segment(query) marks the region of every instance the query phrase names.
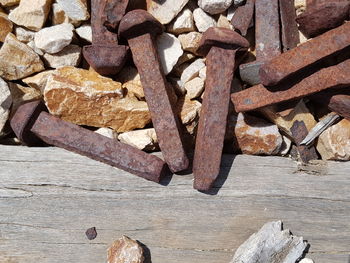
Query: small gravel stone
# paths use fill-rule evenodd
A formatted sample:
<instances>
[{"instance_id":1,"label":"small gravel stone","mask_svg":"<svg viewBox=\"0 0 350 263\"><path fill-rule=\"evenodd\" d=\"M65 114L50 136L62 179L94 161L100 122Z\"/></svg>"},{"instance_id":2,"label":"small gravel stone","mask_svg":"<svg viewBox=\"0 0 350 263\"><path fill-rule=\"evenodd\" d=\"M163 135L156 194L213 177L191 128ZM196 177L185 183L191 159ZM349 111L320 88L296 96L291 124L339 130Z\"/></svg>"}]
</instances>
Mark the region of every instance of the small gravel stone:
<instances>
[{"instance_id":1,"label":"small gravel stone","mask_svg":"<svg viewBox=\"0 0 350 263\"><path fill-rule=\"evenodd\" d=\"M90 43L92 42L92 29L90 24L85 24L81 26L77 28L76 27L76 32L80 38L85 40Z\"/></svg>"},{"instance_id":2,"label":"small gravel stone","mask_svg":"<svg viewBox=\"0 0 350 263\"><path fill-rule=\"evenodd\" d=\"M13 23L9 20L7 15L3 13L0 13L0 42L4 42L5 39L8 33L12 32L13 27Z\"/></svg>"},{"instance_id":3,"label":"small gravel stone","mask_svg":"<svg viewBox=\"0 0 350 263\"><path fill-rule=\"evenodd\" d=\"M216 23L215 19L205 12L200 8L198 8L193 11L194 19L196 26L199 32L205 32L208 28L217 26L216 25Z\"/></svg>"},{"instance_id":4,"label":"small gravel stone","mask_svg":"<svg viewBox=\"0 0 350 263\"><path fill-rule=\"evenodd\" d=\"M189 81L199 76L199 71L203 68L205 67L204 60L205 59L197 59L186 68L183 72L181 76L181 81L184 85L185 84Z\"/></svg>"},{"instance_id":5,"label":"small gravel stone","mask_svg":"<svg viewBox=\"0 0 350 263\"><path fill-rule=\"evenodd\" d=\"M82 48L77 45L69 45L59 52L54 54L52 54L46 53L43 57L44 62L46 63L48 67L53 68L57 68L65 66L78 66L81 60L81 54Z\"/></svg>"},{"instance_id":6,"label":"small gravel stone","mask_svg":"<svg viewBox=\"0 0 350 263\"><path fill-rule=\"evenodd\" d=\"M186 97L192 99L200 97L204 90L204 82L201 78L197 77L189 81L185 84L185 88L187 92Z\"/></svg>"},{"instance_id":7,"label":"small gravel stone","mask_svg":"<svg viewBox=\"0 0 350 263\"><path fill-rule=\"evenodd\" d=\"M184 50L192 53L195 54L197 49L198 49L202 36L202 34L198 32L189 32L191 33L183 34L179 35L178 38L181 43L182 49Z\"/></svg>"},{"instance_id":8,"label":"small gravel stone","mask_svg":"<svg viewBox=\"0 0 350 263\"><path fill-rule=\"evenodd\" d=\"M195 27L193 15L192 11L190 9L186 8L178 15L168 27L168 32L176 34L176 35L188 32L195 31Z\"/></svg>"},{"instance_id":9,"label":"small gravel stone","mask_svg":"<svg viewBox=\"0 0 350 263\"><path fill-rule=\"evenodd\" d=\"M137 241L133 240L126 236L123 236L122 238L114 242L110 248L108 250L108 263L142 263L144 262L143 249L139 243Z\"/></svg>"},{"instance_id":10,"label":"small gravel stone","mask_svg":"<svg viewBox=\"0 0 350 263\"><path fill-rule=\"evenodd\" d=\"M168 0L164 1L152 0L146 0L147 4L147 11L155 17L160 23L165 24L163 25L168 24L179 14L189 1L190 0Z\"/></svg>"},{"instance_id":11,"label":"small gravel stone","mask_svg":"<svg viewBox=\"0 0 350 263\"><path fill-rule=\"evenodd\" d=\"M7 84L4 80L0 78L0 135L1 135L6 122L7 122L10 113L10 109L12 104L12 97L9 88Z\"/></svg>"},{"instance_id":12,"label":"small gravel stone","mask_svg":"<svg viewBox=\"0 0 350 263\"><path fill-rule=\"evenodd\" d=\"M153 151L159 149L158 144L156 133L154 128L150 128L152 129L144 129L127 132L123 133L118 136L118 138L121 142L132 146L140 150L151 151Z\"/></svg>"},{"instance_id":13,"label":"small gravel stone","mask_svg":"<svg viewBox=\"0 0 350 263\"><path fill-rule=\"evenodd\" d=\"M163 70L164 74L166 75L170 73L183 53L183 50L182 50L180 41L173 35L168 33L162 33L157 39L157 47L159 56Z\"/></svg>"},{"instance_id":14,"label":"small gravel stone","mask_svg":"<svg viewBox=\"0 0 350 263\"><path fill-rule=\"evenodd\" d=\"M84 0L56 0L58 4L65 13L69 18L75 21L85 21L89 19L90 17L87 7L87 2Z\"/></svg>"},{"instance_id":15,"label":"small gravel stone","mask_svg":"<svg viewBox=\"0 0 350 263\"><path fill-rule=\"evenodd\" d=\"M95 227L93 227L88 229L87 229L85 233L88 239L90 240L94 240L97 236L97 232Z\"/></svg>"},{"instance_id":16,"label":"small gravel stone","mask_svg":"<svg viewBox=\"0 0 350 263\"><path fill-rule=\"evenodd\" d=\"M34 40L35 32L29 30L22 27L16 27L15 30L15 34L18 40L24 43L27 43Z\"/></svg>"},{"instance_id":17,"label":"small gravel stone","mask_svg":"<svg viewBox=\"0 0 350 263\"><path fill-rule=\"evenodd\" d=\"M219 14L225 11L232 5L233 1L234 0L198 0L198 4L200 8L201 8L206 12L213 15L215 14Z\"/></svg>"}]
</instances>

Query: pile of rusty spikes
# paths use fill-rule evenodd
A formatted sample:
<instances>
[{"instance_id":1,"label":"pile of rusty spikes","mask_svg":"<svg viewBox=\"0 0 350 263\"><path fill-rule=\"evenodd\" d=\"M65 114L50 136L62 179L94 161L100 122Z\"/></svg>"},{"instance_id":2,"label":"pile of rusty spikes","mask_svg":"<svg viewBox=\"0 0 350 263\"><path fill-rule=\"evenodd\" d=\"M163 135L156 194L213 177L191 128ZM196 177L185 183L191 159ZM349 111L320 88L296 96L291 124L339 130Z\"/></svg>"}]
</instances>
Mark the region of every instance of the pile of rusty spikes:
<instances>
[{"instance_id":1,"label":"pile of rusty spikes","mask_svg":"<svg viewBox=\"0 0 350 263\"><path fill-rule=\"evenodd\" d=\"M230 89L235 72L246 53L250 45L245 36L255 16L256 61L240 65L239 69L241 78L254 86L231 95L232 101L237 112L258 110L262 107L308 96L324 104L332 110L345 118L349 118L350 97L345 88L350 84L349 36L350 23L344 21L349 17L349 1L309 1L306 13L296 18L293 0L247 0L246 4L238 9L232 23L238 32L222 28L210 28L204 33L197 53L207 58L207 76L193 162L194 188L200 190L210 190L219 174L230 101ZM11 125L18 138L29 145L35 145L39 140L75 152L120 168L149 180L160 182L169 169L174 173L185 170L189 167L189 160L186 154L177 118L174 112L170 94L170 87L162 71L154 38L163 32L163 26L145 10L134 10L124 14L129 1L92 0L92 18L93 40L92 45L84 48L84 57L97 72L103 75L115 73L122 69L131 52L133 60L139 72L152 119L164 160L114 140L101 136L81 127L64 121L47 113L42 103L32 102L21 106L11 120ZM313 149L299 144L306 135L303 123L295 123L291 129L296 143L306 160L316 154ZM315 38L298 46L299 34L296 19L304 33ZM318 21L329 11L330 6L340 14L332 15L332 21L326 24ZM118 38L128 41L128 46L118 44ZM320 91L329 90L320 96ZM347 10L344 17L343 10Z\"/></svg>"}]
</instances>

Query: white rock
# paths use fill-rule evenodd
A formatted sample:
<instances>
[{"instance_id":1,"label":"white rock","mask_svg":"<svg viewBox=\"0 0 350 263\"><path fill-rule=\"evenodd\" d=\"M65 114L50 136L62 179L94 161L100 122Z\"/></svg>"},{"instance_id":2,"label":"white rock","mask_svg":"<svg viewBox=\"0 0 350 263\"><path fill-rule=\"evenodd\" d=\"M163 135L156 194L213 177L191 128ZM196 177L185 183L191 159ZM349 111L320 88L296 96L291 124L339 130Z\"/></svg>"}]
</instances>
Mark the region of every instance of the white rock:
<instances>
[{"instance_id":1,"label":"white rock","mask_svg":"<svg viewBox=\"0 0 350 263\"><path fill-rule=\"evenodd\" d=\"M233 30L233 27L231 23L226 16L225 16L221 14L220 15L217 23L217 27L227 28L228 29Z\"/></svg>"},{"instance_id":2,"label":"white rock","mask_svg":"<svg viewBox=\"0 0 350 263\"><path fill-rule=\"evenodd\" d=\"M156 133L154 128L150 128L152 129L145 129L132 131L123 133L118 136L118 138L121 142L132 146L137 148L141 150L152 151L158 149L158 143Z\"/></svg>"},{"instance_id":3,"label":"white rock","mask_svg":"<svg viewBox=\"0 0 350 263\"><path fill-rule=\"evenodd\" d=\"M206 12L213 15L221 13L228 9L231 5L233 1L234 0L198 0L198 4L200 8L204 10Z\"/></svg>"},{"instance_id":4,"label":"white rock","mask_svg":"<svg viewBox=\"0 0 350 263\"><path fill-rule=\"evenodd\" d=\"M51 67L52 68L57 68L65 66L78 66L81 60L81 49L82 48L77 45L70 45L66 47L61 51L57 53L53 54L46 53L43 57L44 62L46 62L47 66Z\"/></svg>"},{"instance_id":5,"label":"white rock","mask_svg":"<svg viewBox=\"0 0 350 263\"><path fill-rule=\"evenodd\" d=\"M12 97L9 88L7 84L4 80L0 78L0 136L1 134L3 129L9 117L11 105L12 105Z\"/></svg>"},{"instance_id":6,"label":"white rock","mask_svg":"<svg viewBox=\"0 0 350 263\"><path fill-rule=\"evenodd\" d=\"M195 27L193 15L192 11L190 9L186 8L178 15L168 27L168 32L170 32L176 34L176 35L188 32L195 31Z\"/></svg>"},{"instance_id":7,"label":"white rock","mask_svg":"<svg viewBox=\"0 0 350 263\"><path fill-rule=\"evenodd\" d=\"M201 78L197 77L189 81L185 84L185 88L187 92L186 97L192 99L200 97L204 90L204 82Z\"/></svg>"},{"instance_id":8,"label":"white rock","mask_svg":"<svg viewBox=\"0 0 350 263\"><path fill-rule=\"evenodd\" d=\"M282 146L280 150L280 153L278 153L282 156L284 156L288 154L290 150L292 145L292 141L287 137L286 136L282 136L283 140Z\"/></svg>"},{"instance_id":9,"label":"white rock","mask_svg":"<svg viewBox=\"0 0 350 263\"><path fill-rule=\"evenodd\" d=\"M215 19L205 12L200 8L198 8L193 11L194 19L196 26L199 32L205 32L208 28L217 26L216 25L216 23Z\"/></svg>"},{"instance_id":10,"label":"white rock","mask_svg":"<svg viewBox=\"0 0 350 263\"><path fill-rule=\"evenodd\" d=\"M41 29L44 25L48 16L50 10L51 4L51 0L21 0L19 6L12 11L9 15L9 19L15 23L15 24L23 26L29 29L37 31Z\"/></svg>"},{"instance_id":11,"label":"white rock","mask_svg":"<svg viewBox=\"0 0 350 263\"><path fill-rule=\"evenodd\" d=\"M314 263L314 261L313 260L308 258L306 258L302 259L299 263Z\"/></svg>"},{"instance_id":12,"label":"white rock","mask_svg":"<svg viewBox=\"0 0 350 263\"><path fill-rule=\"evenodd\" d=\"M36 47L34 40L31 41L26 44L31 48L32 48L34 52L40 56L43 56L44 54L44 52L40 49Z\"/></svg>"},{"instance_id":13,"label":"white rock","mask_svg":"<svg viewBox=\"0 0 350 263\"><path fill-rule=\"evenodd\" d=\"M58 4L66 14L69 18L75 21L84 21L89 19L90 17L87 7L87 5L86 0L56 0Z\"/></svg>"},{"instance_id":14,"label":"white rock","mask_svg":"<svg viewBox=\"0 0 350 263\"><path fill-rule=\"evenodd\" d=\"M44 90L46 85L49 78L55 71L53 70L48 70L39 73L33 76L23 79L22 81L32 88L36 89L36 90L40 91L41 94L44 94Z\"/></svg>"},{"instance_id":15,"label":"white rock","mask_svg":"<svg viewBox=\"0 0 350 263\"><path fill-rule=\"evenodd\" d=\"M198 32L189 32L191 33L183 34L179 35L178 38L181 43L182 49L189 52L196 54L196 52L199 46L202 36L202 34Z\"/></svg>"},{"instance_id":16,"label":"white rock","mask_svg":"<svg viewBox=\"0 0 350 263\"><path fill-rule=\"evenodd\" d=\"M60 51L71 43L73 38L73 32L74 28L72 24L65 23L58 25L54 26L45 28L36 33L34 38L35 46L48 53L52 54L56 53Z\"/></svg>"},{"instance_id":17,"label":"white rock","mask_svg":"<svg viewBox=\"0 0 350 263\"><path fill-rule=\"evenodd\" d=\"M197 59L186 68L183 72L181 76L181 81L183 84L187 84L186 83L194 78L199 76L199 71L203 68L205 67L204 60L205 59Z\"/></svg>"},{"instance_id":18,"label":"white rock","mask_svg":"<svg viewBox=\"0 0 350 263\"><path fill-rule=\"evenodd\" d=\"M153 15L157 20L163 24L167 24L169 23L179 14L189 1L190 0L165 0L167 1L161 0L163 1L155 0L146 0L147 4L147 11Z\"/></svg>"},{"instance_id":19,"label":"white rock","mask_svg":"<svg viewBox=\"0 0 350 263\"><path fill-rule=\"evenodd\" d=\"M15 34L18 40L24 43L27 43L34 40L35 32L29 30L21 27L16 27L15 30Z\"/></svg>"},{"instance_id":20,"label":"white rock","mask_svg":"<svg viewBox=\"0 0 350 263\"><path fill-rule=\"evenodd\" d=\"M80 38L86 40L86 41L91 43L92 41L92 29L90 24L85 24L81 26L77 28L76 27L76 32Z\"/></svg>"},{"instance_id":21,"label":"white rock","mask_svg":"<svg viewBox=\"0 0 350 263\"><path fill-rule=\"evenodd\" d=\"M109 138L112 139L116 139L118 136L118 134L113 130L109 128L99 128L99 129L95 131L97 133L104 136Z\"/></svg>"},{"instance_id":22,"label":"white rock","mask_svg":"<svg viewBox=\"0 0 350 263\"><path fill-rule=\"evenodd\" d=\"M164 74L166 75L170 73L183 53L180 42L175 36L168 33L162 33L157 39L157 46L158 52L163 69Z\"/></svg>"},{"instance_id":23,"label":"white rock","mask_svg":"<svg viewBox=\"0 0 350 263\"><path fill-rule=\"evenodd\" d=\"M199 77L205 81L206 79L206 75L207 67L202 68L199 72Z\"/></svg>"}]
</instances>

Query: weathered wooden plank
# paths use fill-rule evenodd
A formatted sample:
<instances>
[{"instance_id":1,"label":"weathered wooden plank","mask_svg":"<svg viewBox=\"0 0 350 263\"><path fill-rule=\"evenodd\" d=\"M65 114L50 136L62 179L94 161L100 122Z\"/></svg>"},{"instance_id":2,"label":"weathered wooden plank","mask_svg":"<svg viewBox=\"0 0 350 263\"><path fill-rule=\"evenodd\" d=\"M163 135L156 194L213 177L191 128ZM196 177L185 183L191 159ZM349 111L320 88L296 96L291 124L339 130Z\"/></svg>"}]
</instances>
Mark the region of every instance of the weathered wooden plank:
<instances>
[{"instance_id":1,"label":"weathered wooden plank","mask_svg":"<svg viewBox=\"0 0 350 263\"><path fill-rule=\"evenodd\" d=\"M222 165L221 182L217 183L216 195L203 194L192 189L192 175L174 176L168 186L157 185L95 161L55 148L35 148L0 146L0 262L12 263L33 262L55 263L60 262L105 262L107 245L124 234L139 240L150 247L153 263L162 262L229 262L236 248L265 223L271 220L283 220L286 228L292 229L295 235L302 236L311 243L310 256L318 262L347 262L350 251L350 200L349 185L350 164L331 162L312 168L319 171L316 174L301 172L296 163L286 158L242 156L225 156ZM95 225L98 232L97 238L91 242L85 238L85 229Z\"/></svg>"}]
</instances>

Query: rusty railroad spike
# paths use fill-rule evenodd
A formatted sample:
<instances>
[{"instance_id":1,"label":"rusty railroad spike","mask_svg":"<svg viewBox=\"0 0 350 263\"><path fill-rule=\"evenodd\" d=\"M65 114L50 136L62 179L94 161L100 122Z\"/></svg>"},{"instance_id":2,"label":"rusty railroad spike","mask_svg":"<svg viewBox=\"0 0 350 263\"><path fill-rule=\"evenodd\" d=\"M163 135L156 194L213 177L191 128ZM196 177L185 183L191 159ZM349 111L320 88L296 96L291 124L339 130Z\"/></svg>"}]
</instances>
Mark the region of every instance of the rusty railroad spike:
<instances>
[{"instance_id":1,"label":"rusty railroad spike","mask_svg":"<svg viewBox=\"0 0 350 263\"><path fill-rule=\"evenodd\" d=\"M108 15L111 16L115 12L119 18L120 13L118 3L111 5L111 0L91 0L91 8L92 16L91 14L92 36L92 45L86 46L83 49L83 54L86 60L95 71L102 75L111 75L116 74L123 68L128 56L128 47L123 45L118 45L118 41L117 34L108 30L106 24L108 20ZM121 9L125 8L122 4Z\"/></svg>"},{"instance_id":2,"label":"rusty railroad spike","mask_svg":"<svg viewBox=\"0 0 350 263\"><path fill-rule=\"evenodd\" d=\"M150 110L153 123L159 141L159 145L165 160L172 172L178 172L187 169L189 165L189 161L186 155L182 141L179 123L177 117L174 112L170 94L172 91L165 78L159 59L155 43L155 36L163 32L163 26L151 15L147 11L141 10L133 10L125 15L120 24L119 29L119 35L125 37L128 41L132 54L134 62L140 75L147 103Z\"/></svg>"},{"instance_id":3,"label":"rusty railroad spike","mask_svg":"<svg viewBox=\"0 0 350 263\"><path fill-rule=\"evenodd\" d=\"M34 145L41 140L48 144L63 148L69 151L71 151L119 168L146 179L159 183L163 175L167 174L167 165L159 158L141 151L135 148L98 134L74 124L64 121L45 112L46 109L43 103L39 101L35 101L24 104L18 108L10 123L13 130L19 139L28 145Z\"/></svg>"},{"instance_id":4,"label":"rusty railroad spike","mask_svg":"<svg viewBox=\"0 0 350 263\"><path fill-rule=\"evenodd\" d=\"M209 190L219 174L222 154L230 100L230 93L231 85L234 75L234 71L237 66L235 59L237 51L246 51L249 46L249 42L243 37L237 33L231 30L223 28L209 28L203 35L197 53L207 57L207 77L205 87L205 92L203 100L199 123L196 142L193 167L194 179L194 188L203 191Z\"/></svg>"},{"instance_id":5,"label":"rusty railroad spike","mask_svg":"<svg viewBox=\"0 0 350 263\"><path fill-rule=\"evenodd\" d=\"M246 36L247 32L252 21L254 16L254 14L255 0L247 0L245 5L241 6L238 7L231 21L232 26L236 29L240 31L241 35Z\"/></svg>"},{"instance_id":6,"label":"rusty railroad spike","mask_svg":"<svg viewBox=\"0 0 350 263\"><path fill-rule=\"evenodd\" d=\"M298 26L296 22L296 17L295 0L279 0L279 7L281 26L281 32L282 46L283 52L285 52L296 47L300 42L300 38L298 28Z\"/></svg>"}]
</instances>

